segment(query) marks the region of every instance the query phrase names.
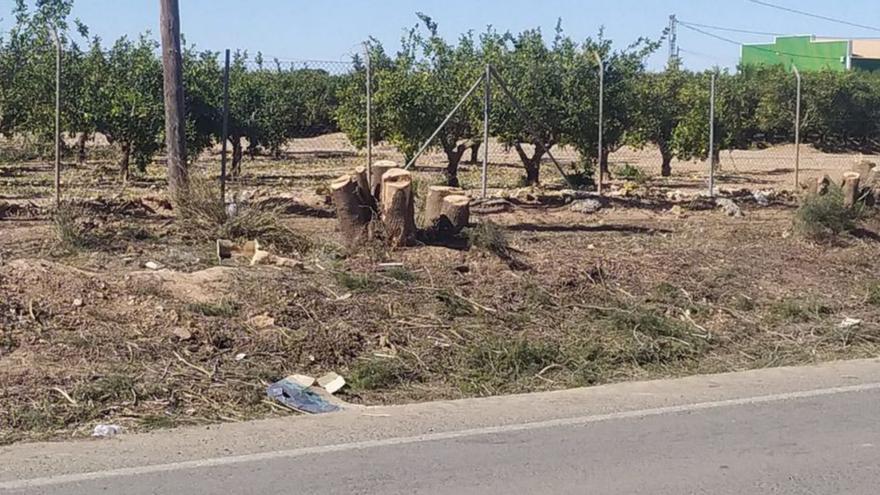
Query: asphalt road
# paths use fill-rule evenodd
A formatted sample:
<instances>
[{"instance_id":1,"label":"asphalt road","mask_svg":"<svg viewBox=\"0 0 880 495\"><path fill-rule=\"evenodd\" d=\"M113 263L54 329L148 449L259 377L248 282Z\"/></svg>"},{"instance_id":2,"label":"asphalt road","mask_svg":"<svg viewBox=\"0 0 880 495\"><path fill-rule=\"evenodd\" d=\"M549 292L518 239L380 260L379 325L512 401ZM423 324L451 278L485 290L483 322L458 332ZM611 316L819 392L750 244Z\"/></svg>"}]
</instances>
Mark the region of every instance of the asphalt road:
<instances>
[{"instance_id":1,"label":"asphalt road","mask_svg":"<svg viewBox=\"0 0 880 495\"><path fill-rule=\"evenodd\" d=\"M472 494L481 493L578 494L876 494L880 485L880 362L860 361L813 368L796 368L603 387L557 393L360 410L324 418L299 418L121 438L109 441L13 446L0 452L0 492L31 494L215 494L219 493L314 494Z\"/></svg>"}]
</instances>

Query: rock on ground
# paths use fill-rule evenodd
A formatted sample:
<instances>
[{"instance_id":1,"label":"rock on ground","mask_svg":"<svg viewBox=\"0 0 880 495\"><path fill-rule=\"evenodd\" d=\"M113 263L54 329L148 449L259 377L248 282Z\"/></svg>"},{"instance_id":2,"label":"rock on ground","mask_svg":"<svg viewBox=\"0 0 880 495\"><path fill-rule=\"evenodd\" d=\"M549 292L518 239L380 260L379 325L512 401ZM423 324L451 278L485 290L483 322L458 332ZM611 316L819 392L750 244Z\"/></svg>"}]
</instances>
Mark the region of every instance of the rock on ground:
<instances>
[{"instance_id":1,"label":"rock on ground","mask_svg":"<svg viewBox=\"0 0 880 495\"><path fill-rule=\"evenodd\" d=\"M594 213L598 211L602 208L601 202L595 199L584 199L573 202L570 208L573 212L588 214Z\"/></svg>"}]
</instances>

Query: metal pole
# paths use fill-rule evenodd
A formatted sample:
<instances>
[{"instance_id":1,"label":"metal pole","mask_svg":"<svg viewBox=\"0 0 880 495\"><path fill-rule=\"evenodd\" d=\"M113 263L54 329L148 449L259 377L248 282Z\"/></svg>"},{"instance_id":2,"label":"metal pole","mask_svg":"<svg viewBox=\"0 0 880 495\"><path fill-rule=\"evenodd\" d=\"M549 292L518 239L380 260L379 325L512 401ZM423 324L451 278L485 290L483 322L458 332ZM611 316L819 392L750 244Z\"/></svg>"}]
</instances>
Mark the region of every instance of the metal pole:
<instances>
[{"instance_id":1,"label":"metal pole","mask_svg":"<svg viewBox=\"0 0 880 495\"><path fill-rule=\"evenodd\" d=\"M372 180L372 127L371 122L372 92L372 86L371 81L372 75L370 50L369 45L366 41L364 44L365 56L366 82L366 136L367 158L367 173L366 175L368 183Z\"/></svg>"},{"instance_id":2,"label":"metal pole","mask_svg":"<svg viewBox=\"0 0 880 495\"><path fill-rule=\"evenodd\" d=\"M489 130L490 105L491 91L491 72L490 65L487 63L484 78L484 97L483 146L482 179L482 197L487 198L488 166Z\"/></svg>"},{"instance_id":3,"label":"metal pole","mask_svg":"<svg viewBox=\"0 0 880 495\"><path fill-rule=\"evenodd\" d=\"M54 168L54 182L55 204L57 208L60 204L60 179L61 157L61 126L60 122L61 106L61 69L62 47L56 26L52 26L51 34L53 38L56 48L56 68L55 101L55 145Z\"/></svg>"},{"instance_id":4,"label":"metal pole","mask_svg":"<svg viewBox=\"0 0 880 495\"><path fill-rule=\"evenodd\" d=\"M227 167L228 126L229 114L229 87L230 65L230 49L225 49L225 60L223 80L223 106L222 129L222 146L220 184L221 201L225 206L225 191Z\"/></svg>"},{"instance_id":5,"label":"metal pole","mask_svg":"<svg viewBox=\"0 0 880 495\"><path fill-rule=\"evenodd\" d=\"M598 141L597 158L599 166L598 187L598 192L601 196L603 192L605 170L603 170L603 142L604 108L604 71L605 73L604 63L598 52L593 52L598 65L599 71L599 105L598 128Z\"/></svg>"},{"instance_id":6,"label":"metal pole","mask_svg":"<svg viewBox=\"0 0 880 495\"><path fill-rule=\"evenodd\" d=\"M709 136L709 197L714 197L714 174L715 170L714 153L715 127L714 129L715 111L715 93L716 75L713 73L711 77L710 96Z\"/></svg>"},{"instance_id":7,"label":"metal pole","mask_svg":"<svg viewBox=\"0 0 880 495\"><path fill-rule=\"evenodd\" d=\"M799 187L800 143L801 100L802 82L801 74L795 65L791 65L796 77L797 84L796 97L795 133L795 190L797 191Z\"/></svg>"},{"instance_id":8,"label":"metal pole","mask_svg":"<svg viewBox=\"0 0 880 495\"><path fill-rule=\"evenodd\" d=\"M451 111L428 139L423 144L417 152L403 168L407 169L411 167L421 155L443 128L465 102L475 91L483 80L485 76L481 74L480 76Z\"/></svg>"}]
</instances>

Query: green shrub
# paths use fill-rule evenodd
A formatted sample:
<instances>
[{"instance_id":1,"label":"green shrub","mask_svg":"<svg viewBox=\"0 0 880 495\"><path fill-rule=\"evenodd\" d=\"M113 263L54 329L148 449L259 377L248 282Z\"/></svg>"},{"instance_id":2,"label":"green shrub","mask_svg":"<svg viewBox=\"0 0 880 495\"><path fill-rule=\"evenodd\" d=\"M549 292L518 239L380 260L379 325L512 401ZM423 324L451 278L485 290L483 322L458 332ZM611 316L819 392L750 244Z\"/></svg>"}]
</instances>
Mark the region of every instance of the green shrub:
<instances>
[{"instance_id":1,"label":"green shrub","mask_svg":"<svg viewBox=\"0 0 880 495\"><path fill-rule=\"evenodd\" d=\"M844 207L842 190L837 185L831 185L825 195L810 195L806 197L796 212L794 221L796 230L806 237L813 240L831 240L844 233L850 232L855 229L862 215L862 208L860 204L852 208Z\"/></svg>"}]
</instances>

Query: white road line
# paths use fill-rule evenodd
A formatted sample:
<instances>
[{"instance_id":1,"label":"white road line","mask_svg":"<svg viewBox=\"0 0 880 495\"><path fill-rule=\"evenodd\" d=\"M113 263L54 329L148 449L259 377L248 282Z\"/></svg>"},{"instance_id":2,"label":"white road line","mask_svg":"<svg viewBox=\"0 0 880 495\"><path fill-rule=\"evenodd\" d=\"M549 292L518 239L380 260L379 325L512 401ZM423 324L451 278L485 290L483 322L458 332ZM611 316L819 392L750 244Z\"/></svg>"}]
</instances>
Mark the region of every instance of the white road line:
<instances>
[{"instance_id":1,"label":"white road line","mask_svg":"<svg viewBox=\"0 0 880 495\"><path fill-rule=\"evenodd\" d=\"M218 467L238 464L304 456L453 439L564 426L574 426L614 420L639 418L736 406L760 404L857 392L880 390L880 383L865 384L751 397L620 412L526 423L429 434L295 449L179 462L37 478L0 483L0 490L17 490L130 476L146 475L166 472Z\"/></svg>"}]
</instances>

